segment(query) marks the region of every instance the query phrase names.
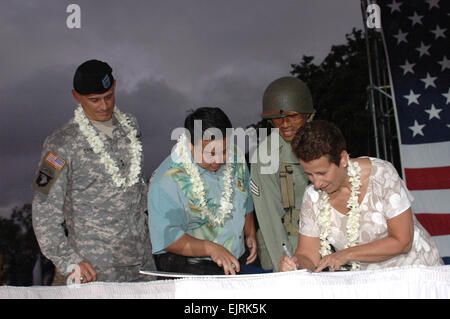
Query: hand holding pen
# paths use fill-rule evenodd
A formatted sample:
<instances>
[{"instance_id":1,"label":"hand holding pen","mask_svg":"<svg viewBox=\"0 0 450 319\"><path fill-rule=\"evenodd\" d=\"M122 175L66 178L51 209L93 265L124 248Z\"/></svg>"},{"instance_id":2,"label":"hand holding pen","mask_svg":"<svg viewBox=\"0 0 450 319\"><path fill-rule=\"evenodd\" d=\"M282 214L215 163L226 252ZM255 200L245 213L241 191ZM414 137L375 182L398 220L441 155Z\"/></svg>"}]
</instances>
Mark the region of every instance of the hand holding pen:
<instances>
[{"instance_id":1,"label":"hand holding pen","mask_svg":"<svg viewBox=\"0 0 450 319\"><path fill-rule=\"evenodd\" d=\"M292 260L292 256L286 246L284 242L282 245L282 246L286 256L290 259ZM295 264L295 261L293 261L294 263L294 270L298 270ZM281 265L281 260L282 260L281 258L279 267L281 272L282 271L284 270L281 270L282 267L280 267Z\"/></svg>"}]
</instances>

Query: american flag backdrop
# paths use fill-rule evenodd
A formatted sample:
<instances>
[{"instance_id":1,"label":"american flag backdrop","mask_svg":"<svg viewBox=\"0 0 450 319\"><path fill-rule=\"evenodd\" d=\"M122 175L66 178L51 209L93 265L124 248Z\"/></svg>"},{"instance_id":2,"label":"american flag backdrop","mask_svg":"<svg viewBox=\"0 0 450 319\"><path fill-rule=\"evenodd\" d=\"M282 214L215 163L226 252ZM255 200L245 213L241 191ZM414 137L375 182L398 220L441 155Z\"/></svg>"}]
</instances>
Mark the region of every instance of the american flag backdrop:
<instances>
[{"instance_id":1,"label":"american flag backdrop","mask_svg":"<svg viewBox=\"0 0 450 319\"><path fill-rule=\"evenodd\" d=\"M433 237L445 262L450 264L450 0L381 0L376 2L381 8L382 31L386 53L388 58L392 92L395 97L394 104L399 135L402 167L406 184L414 198L413 209L416 217Z\"/></svg>"}]
</instances>

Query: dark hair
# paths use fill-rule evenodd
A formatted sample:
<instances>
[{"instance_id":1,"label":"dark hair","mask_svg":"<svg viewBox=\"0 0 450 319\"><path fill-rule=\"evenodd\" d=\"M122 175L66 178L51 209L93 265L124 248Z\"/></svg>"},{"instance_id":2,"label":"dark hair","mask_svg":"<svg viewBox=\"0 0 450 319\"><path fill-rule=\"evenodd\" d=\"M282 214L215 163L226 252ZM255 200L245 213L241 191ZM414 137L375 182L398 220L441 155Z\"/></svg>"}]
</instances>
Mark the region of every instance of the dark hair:
<instances>
[{"instance_id":1,"label":"dark hair","mask_svg":"<svg viewBox=\"0 0 450 319\"><path fill-rule=\"evenodd\" d=\"M331 162L339 166L342 151L346 150L346 143L341 131L337 126L330 122L322 120L316 120L305 124L299 129L296 134L291 143L292 149L295 155L304 162L309 162L313 160L318 159L324 155L328 156Z\"/></svg>"},{"instance_id":2,"label":"dark hair","mask_svg":"<svg viewBox=\"0 0 450 319\"><path fill-rule=\"evenodd\" d=\"M204 132L209 129L218 129L222 133L222 137L225 138L227 133L227 128L232 128L231 122L227 115L218 107L202 107L198 108L186 117L184 124L185 129L189 130L191 143L194 144L203 138ZM201 121L201 136L194 135L195 121ZM211 139L218 138L216 136L212 137L211 135Z\"/></svg>"}]
</instances>

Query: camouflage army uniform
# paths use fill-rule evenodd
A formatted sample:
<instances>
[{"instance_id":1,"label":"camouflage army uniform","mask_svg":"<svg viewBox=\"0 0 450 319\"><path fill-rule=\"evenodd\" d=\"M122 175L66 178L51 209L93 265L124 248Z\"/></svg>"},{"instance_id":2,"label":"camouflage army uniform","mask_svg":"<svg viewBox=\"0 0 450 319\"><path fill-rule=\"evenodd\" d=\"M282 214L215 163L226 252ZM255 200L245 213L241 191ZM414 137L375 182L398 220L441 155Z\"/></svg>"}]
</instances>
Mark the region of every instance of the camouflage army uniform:
<instances>
[{"instance_id":1,"label":"camouflage army uniform","mask_svg":"<svg viewBox=\"0 0 450 319\"><path fill-rule=\"evenodd\" d=\"M61 128L52 133L45 141L41 158L41 164L47 152L51 151L66 162L59 175L47 195L36 191L33 203L33 227L42 251L64 275L68 275L67 266L86 260L90 262L98 274L98 281L127 281L150 280L149 276L144 277L138 273L142 269L155 269L151 248L145 211L147 206L147 188L142 171L140 181L129 188L117 188L101 162L99 155L94 153L87 140L81 132L77 123L72 119ZM128 176L130 163L128 133L113 116L113 140L99 131L99 135L112 159L116 161L122 176ZM132 121L132 125L140 132L135 118L127 114ZM67 237L62 225L64 221L66 225Z\"/></svg>"}]
</instances>

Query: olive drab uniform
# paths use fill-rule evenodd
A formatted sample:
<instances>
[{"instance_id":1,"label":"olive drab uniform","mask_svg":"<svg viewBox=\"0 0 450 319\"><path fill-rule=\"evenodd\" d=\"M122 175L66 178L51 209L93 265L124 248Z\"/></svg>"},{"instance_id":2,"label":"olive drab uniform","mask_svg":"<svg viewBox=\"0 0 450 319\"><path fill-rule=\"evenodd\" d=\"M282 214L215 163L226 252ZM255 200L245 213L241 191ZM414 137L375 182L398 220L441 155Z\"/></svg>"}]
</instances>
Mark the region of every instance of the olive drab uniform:
<instances>
[{"instance_id":1,"label":"olive drab uniform","mask_svg":"<svg viewBox=\"0 0 450 319\"><path fill-rule=\"evenodd\" d=\"M304 191L308 183L308 180L301 167L298 160L292 152L290 143L286 142L278 133L273 132L266 140L262 142L258 148L258 153L255 152L256 160L253 160L251 166L251 186L256 214L259 226L257 233L258 249L258 253L262 267L267 270L272 269L278 272L278 261L284 253L282 246L284 242L292 255L296 251L298 241L299 215ZM270 144L273 138L279 138L279 165L277 170L271 174L264 174L260 172L265 163L261 161L261 155L259 152L262 148L265 150L271 150L270 145L262 145L265 143ZM270 154L271 159L274 160L276 154Z\"/></svg>"},{"instance_id":2,"label":"olive drab uniform","mask_svg":"<svg viewBox=\"0 0 450 319\"><path fill-rule=\"evenodd\" d=\"M146 279L138 273L141 269L156 269L151 253L151 245L145 212L147 208L147 189L142 170L143 157L141 161L141 170L138 182L130 187L116 187L110 174L106 172L99 155L95 153L76 122L72 119L49 136L45 141L40 163L33 185L36 191L33 201L33 225L38 242L44 255L52 261L62 274L68 276L70 265L76 265L83 260L89 261L97 272L99 281L126 281L151 280L148 275ZM113 114L113 139L99 131L98 134L111 158L117 163L121 176L127 176L130 170L129 133L126 128L122 127ZM127 114L131 120L130 124L140 132L135 118Z\"/></svg>"},{"instance_id":3,"label":"olive drab uniform","mask_svg":"<svg viewBox=\"0 0 450 319\"><path fill-rule=\"evenodd\" d=\"M256 216L260 227L257 232L257 236L260 260L263 268L278 271L278 261L284 253L282 245L286 244L288 250L293 255L297 247L298 241L299 216L304 190L309 182L291 148L291 144L283 139L276 131L262 142L252 157L251 176L251 183ZM296 77L286 76L272 81L264 91L262 104L263 108L262 118L271 121L275 119L301 114L308 115L310 121L316 112L313 106L311 93L305 83ZM274 170L271 164L271 172L267 174L262 171L269 157L273 161L278 158L278 169ZM278 153L273 143L279 142L279 148ZM268 150L275 153L267 157Z\"/></svg>"}]
</instances>

